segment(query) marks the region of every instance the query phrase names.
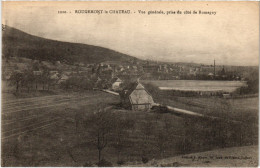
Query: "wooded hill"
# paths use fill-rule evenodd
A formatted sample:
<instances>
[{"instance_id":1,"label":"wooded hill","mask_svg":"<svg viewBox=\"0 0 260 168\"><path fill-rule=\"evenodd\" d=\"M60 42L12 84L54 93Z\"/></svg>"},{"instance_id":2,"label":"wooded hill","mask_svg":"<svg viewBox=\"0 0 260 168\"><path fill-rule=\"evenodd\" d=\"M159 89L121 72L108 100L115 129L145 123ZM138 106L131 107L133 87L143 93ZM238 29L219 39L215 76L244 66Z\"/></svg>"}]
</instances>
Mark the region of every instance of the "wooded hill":
<instances>
[{"instance_id":1,"label":"wooded hill","mask_svg":"<svg viewBox=\"0 0 260 168\"><path fill-rule=\"evenodd\" d=\"M3 56L7 58L10 57L23 57L38 60L54 62L57 61L68 64L79 63L79 62L87 64L92 63L99 63L105 61L115 61L125 63L139 60L137 58L124 54L105 48L91 45L76 43L64 42L47 39L31 35L17 29L4 25L3 26L2 42L3 46Z\"/></svg>"}]
</instances>

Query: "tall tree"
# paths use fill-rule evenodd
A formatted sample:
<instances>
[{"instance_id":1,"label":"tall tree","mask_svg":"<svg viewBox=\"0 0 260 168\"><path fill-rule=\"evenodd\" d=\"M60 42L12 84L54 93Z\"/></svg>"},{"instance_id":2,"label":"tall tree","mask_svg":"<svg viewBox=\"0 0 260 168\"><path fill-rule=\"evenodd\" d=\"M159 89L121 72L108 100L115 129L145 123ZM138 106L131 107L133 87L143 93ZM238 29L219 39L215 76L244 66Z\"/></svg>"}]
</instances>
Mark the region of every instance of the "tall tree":
<instances>
[{"instance_id":1,"label":"tall tree","mask_svg":"<svg viewBox=\"0 0 260 168\"><path fill-rule=\"evenodd\" d=\"M20 85L23 78L23 73L19 72L13 72L11 75L10 79L8 80L10 80L10 84L13 85L17 86L16 87L16 92L20 91L19 90Z\"/></svg>"},{"instance_id":2,"label":"tall tree","mask_svg":"<svg viewBox=\"0 0 260 168\"><path fill-rule=\"evenodd\" d=\"M98 108L100 109L96 112L90 115L87 120L86 125L88 129L89 136L93 139L94 144L96 147L98 151L98 161L100 162L102 158L102 152L105 147L107 147L107 146L109 139L109 135L110 135L115 124L114 123L114 116L111 112L106 110L103 108Z\"/></svg>"},{"instance_id":3,"label":"tall tree","mask_svg":"<svg viewBox=\"0 0 260 168\"><path fill-rule=\"evenodd\" d=\"M31 88L33 83L35 79L35 78L31 69L27 69L23 72L23 76L21 81L22 85L22 86L27 88L28 93L30 92L30 88Z\"/></svg>"},{"instance_id":4,"label":"tall tree","mask_svg":"<svg viewBox=\"0 0 260 168\"><path fill-rule=\"evenodd\" d=\"M40 80L42 84L42 89L45 90L45 84L48 84L50 81L50 72L48 68L49 67L43 66L42 66L41 70L42 68L42 74L40 76Z\"/></svg>"}]
</instances>

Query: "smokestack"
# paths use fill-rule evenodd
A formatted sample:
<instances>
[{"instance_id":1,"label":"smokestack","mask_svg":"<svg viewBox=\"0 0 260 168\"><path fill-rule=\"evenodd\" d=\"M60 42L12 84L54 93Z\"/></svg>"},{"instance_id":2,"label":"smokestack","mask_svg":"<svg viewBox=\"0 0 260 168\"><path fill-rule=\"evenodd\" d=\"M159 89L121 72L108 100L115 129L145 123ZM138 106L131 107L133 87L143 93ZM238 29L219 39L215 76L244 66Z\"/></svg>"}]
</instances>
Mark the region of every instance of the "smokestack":
<instances>
[{"instance_id":1,"label":"smokestack","mask_svg":"<svg viewBox=\"0 0 260 168\"><path fill-rule=\"evenodd\" d=\"M214 60L214 79L215 77L215 58Z\"/></svg>"}]
</instances>

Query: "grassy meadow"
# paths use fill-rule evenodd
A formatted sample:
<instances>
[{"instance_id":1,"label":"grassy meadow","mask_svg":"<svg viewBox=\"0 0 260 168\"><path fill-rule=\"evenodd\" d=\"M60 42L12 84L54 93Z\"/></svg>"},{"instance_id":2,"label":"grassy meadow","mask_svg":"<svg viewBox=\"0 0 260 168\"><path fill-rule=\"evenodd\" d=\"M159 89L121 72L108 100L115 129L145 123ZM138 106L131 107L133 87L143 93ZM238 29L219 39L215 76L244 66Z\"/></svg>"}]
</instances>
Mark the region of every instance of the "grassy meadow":
<instances>
[{"instance_id":1,"label":"grassy meadow","mask_svg":"<svg viewBox=\"0 0 260 168\"><path fill-rule=\"evenodd\" d=\"M99 158L97 146L96 127L99 123L94 120L93 115L103 108L108 108L109 113L113 114L109 120L111 123L123 120L128 121L133 124L129 128L119 129L125 125L113 125L110 131L105 137L107 143L101 153L101 159L105 160L114 166L118 166L137 165L155 159L162 159L179 155L205 151L222 148L230 147L254 145L258 145L258 98L234 99L225 99L213 97L206 98L190 97L175 97L161 93L154 97L155 102L208 115L223 118L223 120L211 120L203 118L197 118L186 116L178 116L167 113L158 113L159 111L144 112L142 111L131 111L121 108L119 103L120 101L119 97L106 93L98 91L85 91L81 92L57 92L49 95L38 93L38 97L32 98L28 97L24 98L21 97L17 98L9 93L5 93L6 101L2 102L2 166L97 166ZM120 145L118 145L118 137L120 137ZM25 109L22 111L17 111L17 109ZM25 130L29 130L24 133L20 133ZM232 120L236 120L235 124ZM16 133L18 135L11 136Z\"/></svg>"}]
</instances>

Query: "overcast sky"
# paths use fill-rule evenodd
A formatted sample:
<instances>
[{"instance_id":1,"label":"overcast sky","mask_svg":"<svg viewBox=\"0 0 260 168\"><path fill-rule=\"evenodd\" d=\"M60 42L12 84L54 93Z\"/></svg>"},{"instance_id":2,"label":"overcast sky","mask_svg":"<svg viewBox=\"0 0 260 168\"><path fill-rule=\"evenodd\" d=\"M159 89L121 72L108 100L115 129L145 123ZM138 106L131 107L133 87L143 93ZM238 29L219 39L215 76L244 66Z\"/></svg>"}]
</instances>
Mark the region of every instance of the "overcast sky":
<instances>
[{"instance_id":1,"label":"overcast sky","mask_svg":"<svg viewBox=\"0 0 260 168\"><path fill-rule=\"evenodd\" d=\"M68 3L38 2L3 2L2 19L3 23L16 28L33 35L56 40L89 44L108 48L140 58L164 61L181 62L192 62L197 63L212 64L214 59L218 64L229 65L258 65L259 45L259 7L257 2L165 2L161 3L155 2L146 3L142 2L137 3L121 2L110 3L104 2L72 2ZM143 10L147 12L151 10L175 11L178 10L214 11L217 15L209 15L201 14L191 15L187 14L177 15L164 15L160 14L154 15L138 14L138 10ZM74 10L123 10L131 10L131 14L75 14ZM65 10L72 13L64 14L58 14L58 10Z\"/></svg>"}]
</instances>

